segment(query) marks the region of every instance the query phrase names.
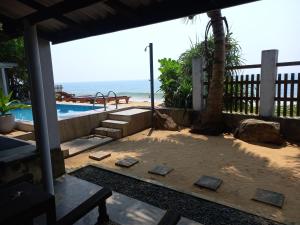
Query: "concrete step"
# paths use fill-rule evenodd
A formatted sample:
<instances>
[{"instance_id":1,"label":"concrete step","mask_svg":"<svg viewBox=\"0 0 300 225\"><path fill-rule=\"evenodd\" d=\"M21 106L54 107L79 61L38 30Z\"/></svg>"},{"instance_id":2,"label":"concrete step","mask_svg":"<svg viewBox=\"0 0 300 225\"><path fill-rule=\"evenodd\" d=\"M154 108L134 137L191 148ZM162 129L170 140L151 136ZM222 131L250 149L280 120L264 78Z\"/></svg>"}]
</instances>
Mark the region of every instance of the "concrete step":
<instances>
[{"instance_id":1,"label":"concrete step","mask_svg":"<svg viewBox=\"0 0 300 225\"><path fill-rule=\"evenodd\" d=\"M85 151L92 149L110 142L113 140L111 137L91 135L91 136L75 139L61 144L61 148L63 152L64 158L67 158L78 154Z\"/></svg>"},{"instance_id":2,"label":"concrete step","mask_svg":"<svg viewBox=\"0 0 300 225\"><path fill-rule=\"evenodd\" d=\"M118 139L122 138L122 131L121 129L117 129L105 127L99 127L95 129L95 134L100 135L106 136L110 137L114 139Z\"/></svg>"},{"instance_id":3,"label":"concrete step","mask_svg":"<svg viewBox=\"0 0 300 225\"><path fill-rule=\"evenodd\" d=\"M130 124L126 121L114 120L109 120L111 119L102 121L102 127L109 128L118 129L122 130L122 135L123 137L128 136L128 124Z\"/></svg>"},{"instance_id":4,"label":"concrete step","mask_svg":"<svg viewBox=\"0 0 300 225\"><path fill-rule=\"evenodd\" d=\"M131 122L133 118L136 118L140 116L145 117L143 116L151 115L151 111L150 110L134 108L135 109L130 109L122 111L111 113L108 114L108 118L112 120L117 120Z\"/></svg>"},{"instance_id":5,"label":"concrete step","mask_svg":"<svg viewBox=\"0 0 300 225\"><path fill-rule=\"evenodd\" d=\"M130 109L117 112L111 113L108 114L108 119L112 120L125 121L129 123L127 129L127 135L131 135L135 133L139 132L148 128L151 126L151 110L135 108L131 109Z\"/></svg>"}]
</instances>

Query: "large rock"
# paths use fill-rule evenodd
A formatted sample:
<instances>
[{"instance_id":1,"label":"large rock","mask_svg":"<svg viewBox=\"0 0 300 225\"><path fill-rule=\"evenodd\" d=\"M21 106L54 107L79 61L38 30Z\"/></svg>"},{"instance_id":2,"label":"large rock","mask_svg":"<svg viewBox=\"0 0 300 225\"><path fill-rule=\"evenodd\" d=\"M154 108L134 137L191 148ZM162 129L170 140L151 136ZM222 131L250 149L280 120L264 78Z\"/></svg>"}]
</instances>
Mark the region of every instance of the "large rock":
<instances>
[{"instance_id":1,"label":"large rock","mask_svg":"<svg viewBox=\"0 0 300 225\"><path fill-rule=\"evenodd\" d=\"M281 138L280 131L280 124L276 122L272 122L255 119L246 119L242 121L241 121L239 126L236 130L234 135L236 139L237 138L238 138L247 142L255 142L268 143L280 145L283 144L283 139Z\"/></svg>"},{"instance_id":2,"label":"large rock","mask_svg":"<svg viewBox=\"0 0 300 225\"><path fill-rule=\"evenodd\" d=\"M178 126L171 117L166 114L163 114L156 110L155 109L154 117L154 121L155 129L166 130L176 131L180 128Z\"/></svg>"}]
</instances>

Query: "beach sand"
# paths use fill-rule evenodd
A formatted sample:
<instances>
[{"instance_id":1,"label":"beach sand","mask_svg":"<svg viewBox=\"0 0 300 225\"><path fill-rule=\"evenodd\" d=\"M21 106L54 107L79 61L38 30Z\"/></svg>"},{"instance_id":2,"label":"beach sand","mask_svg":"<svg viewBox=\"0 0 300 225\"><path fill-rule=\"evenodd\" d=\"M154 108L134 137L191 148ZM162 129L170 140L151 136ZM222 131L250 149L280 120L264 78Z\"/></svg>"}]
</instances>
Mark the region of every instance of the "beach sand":
<instances>
[{"instance_id":1,"label":"beach sand","mask_svg":"<svg viewBox=\"0 0 300 225\"><path fill-rule=\"evenodd\" d=\"M205 198L237 208L267 218L288 224L300 225L300 146L288 145L284 147L280 147L269 145L256 145L237 140L230 135L225 135L218 137L214 137L191 134L185 129L179 132L169 131L155 131L148 137L149 129L113 142L65 160L66 170L71 171L89 164L95 164L116 171L160 182L186 192L193 192ZM251 200L257 187L285 194L286 199L282 209L270 206ZM215 192L198 188L193 185L202 175L214 176L223 180L221 187ZM127 169L116 167L114 162L126 156L135 157L141 161L131 168ZM165 177L148 174L148 170L158 164L163 164L175 169ZM89 154L96 151L112 152L112 156L99 162L88 158Z\"/></svg>"}]
</instances>

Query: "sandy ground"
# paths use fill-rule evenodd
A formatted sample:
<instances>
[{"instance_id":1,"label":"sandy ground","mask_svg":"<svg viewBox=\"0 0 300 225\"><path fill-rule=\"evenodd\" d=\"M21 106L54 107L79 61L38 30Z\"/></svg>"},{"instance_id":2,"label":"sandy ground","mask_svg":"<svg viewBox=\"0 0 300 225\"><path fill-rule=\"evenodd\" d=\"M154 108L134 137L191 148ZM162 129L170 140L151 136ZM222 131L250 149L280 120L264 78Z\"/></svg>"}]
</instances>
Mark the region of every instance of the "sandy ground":
<instances>
[{"instance_id":1,"label":"sandy ground","mask_svg":"<svg viewBox=\"0 0 300 225\"><path fill-rule=\"evenodd\" d=\"M290 224L300 224L300 147L291 145L284 147L254 145L235 139L231 135L226 135L219 137L210 137L199 135L190 134L186 128L180 132L164 131L154 131L151 136L147 136L150 130L146 130L136 134L113 142L65 160L67 170L70 171L91 163L99 165L106 168L144 178L151 179L187 192L192 192L214 201L221 203L274 220ZM286 198L283 208L280 209L250 200L254 195L256 188L261 188L277 192L283 193ZM202 175L214 176L222 179L223 183L217 192L197 188L192 184ZM158 164L165 164L175 169L165 177L148 174L147 170ZM131 168L127 169L116 167L114 162L126 156L137 157L141 161ZM112 156L99 162L89 159L88 156L93 151L103 151L112 152Z\"/></svg>"}]
</instances>

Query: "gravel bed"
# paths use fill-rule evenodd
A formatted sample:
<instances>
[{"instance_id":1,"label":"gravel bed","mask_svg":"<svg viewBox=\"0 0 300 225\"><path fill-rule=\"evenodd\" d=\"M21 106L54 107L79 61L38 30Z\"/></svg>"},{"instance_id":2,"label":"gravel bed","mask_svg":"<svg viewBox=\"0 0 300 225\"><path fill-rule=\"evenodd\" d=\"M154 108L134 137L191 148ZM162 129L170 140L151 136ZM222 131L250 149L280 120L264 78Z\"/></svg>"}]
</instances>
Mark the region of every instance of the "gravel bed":
<instances>
[{"instance_id":1,"label":"gravel bed","mask_svg":"<svg viewBox=\"0 0 300 225\"><path fill-rule=\"evenodd\" d=\"M112 190L142 201L146 202L162 209L172 209L178 212L183 216L203 224L206 225L279 225L280 223L254 215L229 207L183 193L153 184L129 177L103 169L91 166L86 166L70 174L98 185L110 188Z\"/></svg>"}]
</instances>

